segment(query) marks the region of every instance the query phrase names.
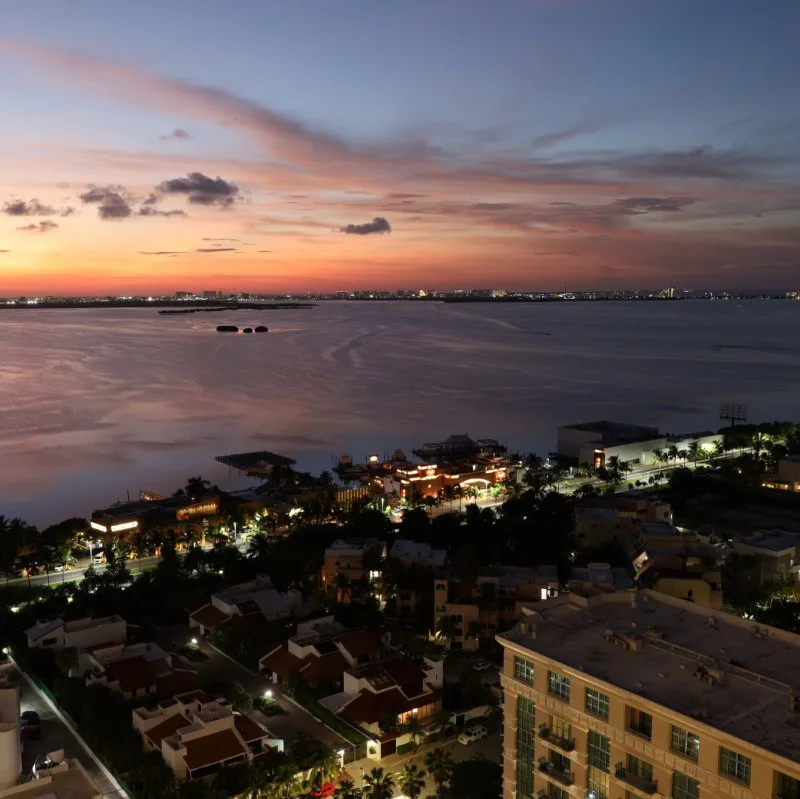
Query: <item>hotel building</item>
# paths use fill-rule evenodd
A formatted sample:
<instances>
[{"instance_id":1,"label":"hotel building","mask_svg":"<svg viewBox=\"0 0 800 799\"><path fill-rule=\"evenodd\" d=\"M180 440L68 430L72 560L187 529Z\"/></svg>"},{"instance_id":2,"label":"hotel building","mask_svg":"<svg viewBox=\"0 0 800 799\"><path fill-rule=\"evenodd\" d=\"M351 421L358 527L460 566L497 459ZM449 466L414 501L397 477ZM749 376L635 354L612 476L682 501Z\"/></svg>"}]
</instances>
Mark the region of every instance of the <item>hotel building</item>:
<instances>
[{"instance_id":1,"label":"hotel building","mask_svg":"<svg viewBox=\"0 0 800 799\"><path fill-rule=\"evenodd\" d=\"M648 590L631 593L613 593L587 597L565 594L532 607L512 631L496 637L504 649L504 799L651 799L797 799L800 795L800 728L799 695L800 636Z\"/></svg>"}]
</instances>

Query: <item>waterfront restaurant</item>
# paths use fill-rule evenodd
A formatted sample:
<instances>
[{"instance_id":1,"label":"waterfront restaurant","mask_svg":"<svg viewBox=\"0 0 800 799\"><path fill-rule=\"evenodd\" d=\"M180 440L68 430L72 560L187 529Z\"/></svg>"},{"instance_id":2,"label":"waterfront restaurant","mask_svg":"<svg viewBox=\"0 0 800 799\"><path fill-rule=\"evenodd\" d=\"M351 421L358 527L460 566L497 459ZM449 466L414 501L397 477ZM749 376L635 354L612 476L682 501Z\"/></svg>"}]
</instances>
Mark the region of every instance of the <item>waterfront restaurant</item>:
<instances>
[{"instance_id":1,"label":"waterfront restaurant","mask_svg":"<svg viewBox=\"0 0 800 799\"><path fill-rule=\"evenodd\" d=\"M489 489L495 484L505 482L507 475L507 466L503 458L483 458L473 462L450 465L424 464L396 468L394 473L384 478L384 489L387 494L395 493L401 499L409 499L413 496L441 498L446 494L448 489L467 488L473 487L480 491Z\"/></svg>"}]
</instances>

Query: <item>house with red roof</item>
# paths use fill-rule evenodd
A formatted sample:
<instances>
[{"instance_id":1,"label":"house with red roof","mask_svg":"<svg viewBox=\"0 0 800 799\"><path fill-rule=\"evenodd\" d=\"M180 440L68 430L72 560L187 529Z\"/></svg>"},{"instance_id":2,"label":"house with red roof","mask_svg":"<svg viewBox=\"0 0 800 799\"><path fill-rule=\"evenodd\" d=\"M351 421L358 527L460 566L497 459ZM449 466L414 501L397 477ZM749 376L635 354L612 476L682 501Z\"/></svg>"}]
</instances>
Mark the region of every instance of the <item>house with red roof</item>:
<instances>
[{"instance_id":1,"label":"house with red roof","mask_svg":"<svg viewBox=\"0 0 800 799\"><path fill-rule=\"evenodd\" d=\"M85 651L80 654L80 672L85 675L87 685L103 685L113 692L121 694L124 700L151 695L161 695L188 690L198 685L198 676L196 672L174 666L172 656L154 643L137 643L133 644L114 644Z\"/></svg>"},{"instance_id":2,"label":"house with red roof","mask_svg":"<svg viewBox=\"0 0 800 799\"><path fill-rule=\"evenodd\" d=\"M277 644L259 660L259 671L277 683L283 681L291 674L295 674L312 687L329 684L341 687L345 670L377 660L389 653L390 636L388 632L377 629L350 630L329 615L297 624L296 634L287 640Z\"/></svg>"},{"instance_id":3,"label":"house with red roof","mask_svg":"<svg viewBox=\"0 0 800 799\"><path fill-rule=\"evenodd\" d=\"M174 696L153 708L140 707L133 710L133 727L140 734L145 751L159 751L165 762L178 780L198 779L212 775L223 766L252 761L269 753L283 751L283 741L275 737L265 726L249 716L235 712L225 699L214 699L202 691L196 690Z\"/></svg>"},{"instance_id":4,"label":"house with red roof","mask_svg":"<svg viewBox=\"0 0 800 799\"><path fill-rule=\"evenodd\" d=\"M262 575L249 582L236 585L214 594L203 604L189 613L189 627L203 636L232 619L252 620L255 622L288 620L308 616L312 608L299 590L293 589L283 592L276 590L270 578Z\"/></svg>"},{"instance_id":5,"label":"house with red roof","mask_svg":"<svg viewBox=\"0 0 800 799\"><path fill-rule=\"evenodd\" d=\"M393 722L392 727L401 727L415 717L423 725L429 724L442 706L443 661L426 658L416 659L404 656L395 656L374 662L347 668L343 675L342 691L319 700L320 704L363 730L381 746L381 757L394 753L396 745L409 737L403 732L384 733L388 719Z\"/></svg>"}]
</instances>

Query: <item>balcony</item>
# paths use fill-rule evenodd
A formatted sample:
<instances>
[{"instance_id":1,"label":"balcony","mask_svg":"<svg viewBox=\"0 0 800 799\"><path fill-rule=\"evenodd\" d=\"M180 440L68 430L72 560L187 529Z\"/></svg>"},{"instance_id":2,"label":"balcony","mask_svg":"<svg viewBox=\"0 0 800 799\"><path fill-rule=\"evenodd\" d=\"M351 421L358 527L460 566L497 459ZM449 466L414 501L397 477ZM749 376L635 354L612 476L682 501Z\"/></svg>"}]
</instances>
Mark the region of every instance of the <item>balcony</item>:
<instances>
[{"instance_id":1,"label":"balcony","mask_svg":"<svg viewBox=\"0 0 800 799\"><path fill-rule=\"evenodd\" d=\"M572 752L575 748L575 743L574 739L569 738L564 738L556 734L546 725L541 725L539 728L539 737L566 752Z\"/></svg>"},{"instance_id":2,"label":"balcony","mask_svg":"<svg viewBox=\"0 0 800 799\"><path fill-rule=\"evenodd\" d=\"M657 793L657 781L646 778L624 767L622 763L617 763L615 769L615 777L645 794L651 795Z\"/></svg>"},{"instance_id":3,"label":"balcony","mask_svg":"<svg viewBox=\"0 0 800 799\"><path fill-rule=\"evenodd\" d=\"M555 767L552 763L550 763L545 760L540 760L538 764L538 770L542 773L558 782L566 787L573 785L574 781L574 774L570 771L564 771Z\"/></svg>"}]
</instances>

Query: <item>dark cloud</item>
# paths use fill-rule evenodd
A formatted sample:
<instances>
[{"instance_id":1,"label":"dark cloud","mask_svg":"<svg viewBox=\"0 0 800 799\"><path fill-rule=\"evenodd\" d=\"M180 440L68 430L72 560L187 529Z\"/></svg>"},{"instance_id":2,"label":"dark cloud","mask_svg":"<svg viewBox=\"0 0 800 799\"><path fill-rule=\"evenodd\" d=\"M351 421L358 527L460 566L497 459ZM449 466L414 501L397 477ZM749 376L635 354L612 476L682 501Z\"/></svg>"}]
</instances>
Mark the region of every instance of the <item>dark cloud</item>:
<instances>
[{"instance_id":1,"label":"dark cloud","mask_svg":"<svg viewBox=\"0 0 800 799\"><path fill-rule=\"evenodd\" d=\"M71 215L76 211L71 207L57 208L43 204L38 199L34 198L30 200L12 200L5 203L2 209L3 213L10 216L50 216L54 215L67 216Z\"/></svg>"},{"instance_id":2,"label":"dark cloud","mask_svg":"<svg viewBox=\"0 0 800 799\"><path fill-rule=\"evenodd\" d=\"M138 211L138 216L149 217L164 217L187 216L186 212L180 209L162 210L156 208L152 205L142 205Z\"/></svg>"},{"instance_id":3,"label":"dark cloud","mask_svg":"<svg viewBox=\"0 0 800 799\"><path fill-rule=\"evenodd\" d=\"M139 251L139 255L152 256L172 256L180 254L184 254L189 251Z\"/></svg>"},{"instance_id":4,"label":"dark cloud","mask_svg":"<svg viewBox=\"0 0 800 799\"><path fill-rule=\"evenodd\" d=\"M199 248L194 251L200 253L210 253L233 252L238 252L237 248L230 248L221 247L217 248Z\"/></svg>"},{"instance_id":5,"label":"dark cloud","mask_svg":"<svg viewBox=\"0 0 800 799\"><path fill-rule=\"evenodd\" d=\"M270 253L273 251L269 250L260 250L257 252L262 253Z\"/></svg>"},{"instance_id":6,"label":"dark cloud","mask_svg":"<svg viewBox=\"0 0 800 799\"><path fill-rule=\"evenodd\" d=\"M98 215L103 220L120 220L130 217L132 213L130 201L123 187L110 185L105 187L97 186L92 186L78 198L83 202L89 204L96 204L98 208Z\"/></svg>"},{"instance_id":7,"label":"dark cloud","mask_svg":"<svg viewBox=\"0 0 800 799\"><path fill-rule=\"evenodd\" d=\"M162 140L188 140L194 138L193 135L184 129L180 128L175 128L171 133L162 135L159 138Z\"/></svg>"},{"instance_id":8,"label":"dark cloud","mask_svg":"<svg viewBox=\"0 0 800 799\"><path fill-rule=\"evenodd\" d=\"M206 205L217 205L221 207L227 207L233 204L239 195L240 190L238 186L225 180L220 177L212 178L199 172L189 173L186 178L176 178L162 182L157 189L165 194L186 194L190 203Z\"/></svg>"},{"instance_id":9,"label":"dark cloud","mask_svg":"<svg viewBox=\"0 0 800 799\"><path fill-rule=\"evenodd\" d=\"M0 254L6 254L10 252L10 250L4 249L0 249Z\"/></svg>"},{"instance_id":10,"label":"dark cloud","mask_svg":"<svg viewBox=\"0 0 800 799\"><path fill-rule=\"evenodd\" d=\"M209 242L237 242L240 241L236 238L215 238L205 237L201 240Z\"/></svg>"},{"instance_id":11,"label":"dark cloud","mask_svg":"<svg viewBox=\"0 0 800 799\"><path fill-rule=\"evenodd\" d=\"M23 226L17 228L17 230L21 231L43 233L50 232L58 228L58 224L49 220L45 220L38 223L33 223Z\"/></svg>"},{"instance_id":12,"label":"dark cloud","mask_svg":"<svg viewBox=\"0 0 800 799\"><path fill-rule=\"evenodd\" d=\"M382 234L391 232L391 226L387 219L380 217L375 217L371 222L360 224L349 224L340 228L340 232L347 234L358 235Z\"/></svg>"},{"instance_id":13,"label":"dark cloud","mask_svg":"<svg viewBox=\"0 0 800 799\"><path fill-rule=\"evenodd\" d=\"M151 206L155 205L159 202L161 198L154 193L150 193L146 199L142 201L142 206Z\"/></svg>"},{"instance_id":14,"label":"dark cloud","mask_svg":"<svg viewBox=\"0 0 800 799\"><path fill-rule=\"evenodd\" d=\"M675 212L682 211L695 202L693 198L667 197L631 197L618 200L611 204L613 208L619 208L623 213L642 214L656 212Z\"/></svg>"}]
</instances>

